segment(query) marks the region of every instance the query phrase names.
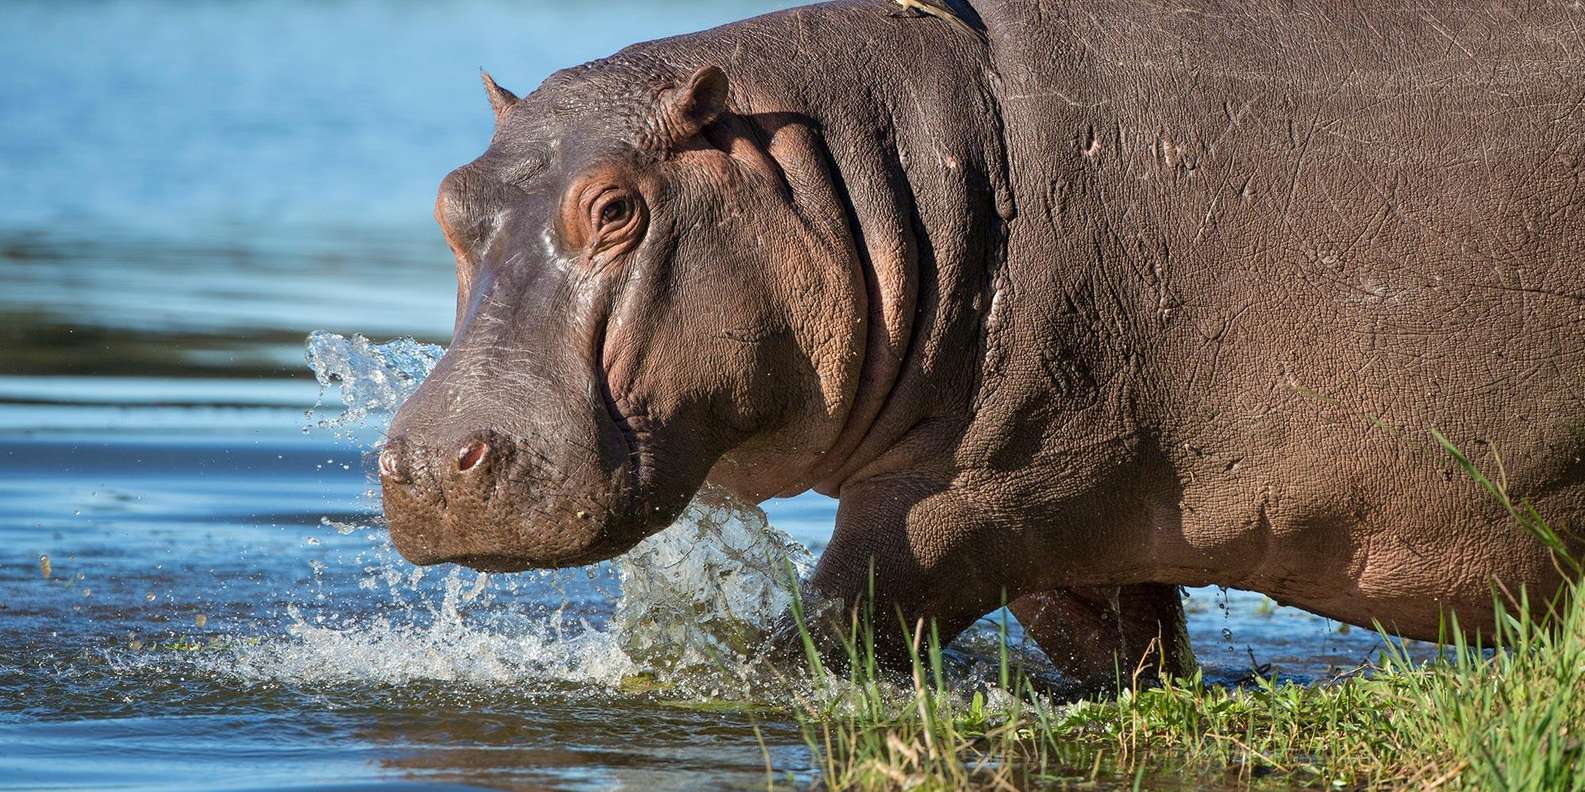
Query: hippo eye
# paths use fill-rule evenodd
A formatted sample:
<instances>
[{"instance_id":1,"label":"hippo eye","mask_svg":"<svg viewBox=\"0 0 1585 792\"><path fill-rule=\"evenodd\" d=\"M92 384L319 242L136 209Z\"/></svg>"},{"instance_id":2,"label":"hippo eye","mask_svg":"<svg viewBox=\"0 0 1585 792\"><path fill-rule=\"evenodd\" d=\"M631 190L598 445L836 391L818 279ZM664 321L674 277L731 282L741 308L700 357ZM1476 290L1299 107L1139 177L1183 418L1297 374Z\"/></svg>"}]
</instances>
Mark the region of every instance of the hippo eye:
<instances>
[{"instance_id":1,"label":"hippo eye","mask_svg":"<svg viewBox=\"0 0 1585 792\"><path fill-rule=\"evenodd\" d=\"M591 178L568 193L568 198L563 209L563 239L574 249L587 248L588 254L600 254L631 247L643 236L646 208L638 191L602 179Z\"/></svg>"},{"instance_id":2,"label":"hippo eye","mask_svg":"<svg viewBox=\"0 0 1585 792\"><path fill-rule=\"evenodd\" d=\"M600 212L600 221L602 226L608 226L619 225L626 222L632 215L633 209L630 199L626 198L619 198L605 203Z\"/></svg>"}]
</instances>

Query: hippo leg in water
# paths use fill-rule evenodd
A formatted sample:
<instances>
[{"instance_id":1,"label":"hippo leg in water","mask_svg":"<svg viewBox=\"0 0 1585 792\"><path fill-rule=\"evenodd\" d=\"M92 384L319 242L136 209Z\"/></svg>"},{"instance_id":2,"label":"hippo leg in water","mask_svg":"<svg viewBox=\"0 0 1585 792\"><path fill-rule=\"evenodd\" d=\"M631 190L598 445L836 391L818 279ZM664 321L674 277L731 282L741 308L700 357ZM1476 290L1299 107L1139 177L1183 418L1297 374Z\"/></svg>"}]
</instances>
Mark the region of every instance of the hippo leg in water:
<instances>
[{"instance_id":1,"label":"hippo leg in water","mask_svg":"<svg viewBox=\"0 0 1585 792\"><path fill-rule=\"evenodd\" d=\"M1028 594L1008 605L1021 624L1063 674L1086 689L1099 689L1165 675L1181 677L1192 673L1196 665L1188 639L1179 587L1162 584L1138 584L1130 586L1063 589Z\"/></svg>"},{"instance_id":2,"label":"hippo leg in water","mask_svg":"<svg viewBox=\"0 0 1585 792\"><path fill-rule=\"evenodd\" d=\"M455 256L459 288L453 344L396 418L380 465L386 514L397 549L416 563L460 562L491 571L575 565L612 557L668 525L707 479L753 501L814 490L840 499L836 528L809 586L813 597L854 607L871 597L887 656L904 659L901 624L933 618L947 638L1007 601L1060 666L1093 681L1142 662L1181 671L1190 663L1175 586L1217 584L1248 589L1337 620L1435 640L1447 618L1489 635L1492 591L1528 587L1538 608L1562 580L1553 557L1441 451L1428 430L1438 429L1572 539L1585 524L1585 191L1585 83L1569 37L1583 12L1566 4L1520 3L1499 18L1446 6L1461 24L1455 59L1435 9L1298 0L1252 14L1238 2L1190 0L1180 10L1119 0L978 2L972 31L936 18L894 18L889 0L839 0L640 45L555 75L522 99L486 79L497 125L486 153L443 179L435 215Z\"/></svg>"}]
</instances>

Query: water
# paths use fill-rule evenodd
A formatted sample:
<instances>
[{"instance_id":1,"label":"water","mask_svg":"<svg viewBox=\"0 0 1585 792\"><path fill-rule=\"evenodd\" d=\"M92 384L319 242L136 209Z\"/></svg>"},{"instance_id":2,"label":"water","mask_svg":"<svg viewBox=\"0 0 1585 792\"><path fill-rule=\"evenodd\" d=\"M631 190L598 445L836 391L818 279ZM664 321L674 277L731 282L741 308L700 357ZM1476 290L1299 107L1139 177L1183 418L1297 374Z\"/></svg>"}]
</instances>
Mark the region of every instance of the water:
<instances>
[{"instance_id":1,"label":"water","mask_svg":"<svg viewBox=\"0 0 1585 792\"><path fill-rule=\"evenodd\" d=\"M304 2L279 3L10 2L0 11L0 327L0 788L248 789L369 785L691 789L700 785L761 787L765 760L805 780L813 773L793 723L733 704L752 691L744 643L787 596L770 571L824 545L835 505L814 495L764 504L773 534L757 511L715 501L616 564L553 574L485 575L443 567L418 571L397 557L377 519L369 456L384 409L417 380L449 333L455 294L450 259L428 215L438 178L482 150L491 119L476 79L482 64L513 90L527 91L553 69L606 54L629 42L715 24L771 7L769 3ZM1194 591L1188 602L1196 647L1215 680L1234 681L1255 661L1305 680L1359 664L1375 639L1237 592ZM304 364L304 339L317 330L317 369L342 372L324 390ZM352 333L419 340L379 349L347 340ZM984 657L984 633L959 643L964 658Z\"/></svg>"}]
</instances>

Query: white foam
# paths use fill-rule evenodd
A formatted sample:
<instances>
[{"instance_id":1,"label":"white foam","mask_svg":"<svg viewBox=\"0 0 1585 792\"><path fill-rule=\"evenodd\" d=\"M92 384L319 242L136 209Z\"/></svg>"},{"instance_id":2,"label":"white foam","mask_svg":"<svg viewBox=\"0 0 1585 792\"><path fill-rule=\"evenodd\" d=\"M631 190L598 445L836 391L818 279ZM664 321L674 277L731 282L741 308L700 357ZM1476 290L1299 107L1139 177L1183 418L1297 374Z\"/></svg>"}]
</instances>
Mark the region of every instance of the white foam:
<instances>
[{"instance_id":1,"label":"white foam","mask_svg":"<svg viewBox=\"0 0 1585 792\"><path fill-rule=\"evenodd\" d=\"M616 686L635 669L606 633L581 625L569 625L553 620L531 621L506 617L469 624L459 607L479 596L488 578L478 575L471 590L464 588L464 572L450 571L441 600L427 616L422 608L331 627L318 624L293 607L286 639L230 647L216 664L230 674L250 682L287 681L302 684L354 683L403 685L418 682L460 683L477 686L518 685L535 681Z\"/></svg>"}]
</instances>

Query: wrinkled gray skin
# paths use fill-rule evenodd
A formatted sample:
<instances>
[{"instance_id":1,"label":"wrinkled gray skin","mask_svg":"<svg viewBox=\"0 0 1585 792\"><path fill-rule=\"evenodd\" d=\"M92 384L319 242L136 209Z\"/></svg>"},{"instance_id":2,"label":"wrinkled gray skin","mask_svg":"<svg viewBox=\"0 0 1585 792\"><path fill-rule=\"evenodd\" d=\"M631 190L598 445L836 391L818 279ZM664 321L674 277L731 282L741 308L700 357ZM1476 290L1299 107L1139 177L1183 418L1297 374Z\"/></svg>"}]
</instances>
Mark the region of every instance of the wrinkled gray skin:
<instances>
[{"instance_id":1,"label":"wrinkled gray skin","mask_svg":"<svg viewBox=\"0 0 1585 792\"><path fill-rule=\"evenodd\" d=\"M817 594L856 603L873 564L879 611L936 619L949 636L1008 598L1044 648L1072 674L1097 678L1141 659L1188 667L1176 586L1214 583L1251 589L1332 618L1431 639L1450 610L1468 627L1490 628L1493 585L1548 593L1559 579L1551 558L1428 437L1435 426L1561 529L1576 529L1585 508L1585 12L1569 4L1403 8L1394 3L976 3L984 40L938 20L898 17L886 0L821 4L630 48L608 59L559 73L522 101L490 84L499 124L486 154L445 178L436 214L459 260L456 338L437 370L398 415L382 463L386 511L399 550L417 564L457 561L487 570L582 564L615 555L668 523L706 477L752 500L814 489L841 498L836 531L811 584Z\"/></svg>"}]
</instances>

